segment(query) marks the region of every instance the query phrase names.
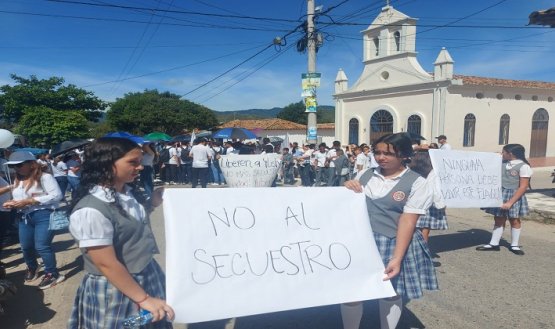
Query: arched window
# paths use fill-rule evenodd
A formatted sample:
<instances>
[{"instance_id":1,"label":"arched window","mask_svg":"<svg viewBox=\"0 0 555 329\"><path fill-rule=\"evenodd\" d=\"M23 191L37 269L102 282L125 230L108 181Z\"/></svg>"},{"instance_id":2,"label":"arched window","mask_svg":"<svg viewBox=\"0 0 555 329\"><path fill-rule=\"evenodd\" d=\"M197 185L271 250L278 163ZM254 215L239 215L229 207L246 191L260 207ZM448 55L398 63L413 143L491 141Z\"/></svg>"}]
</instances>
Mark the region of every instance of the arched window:
<instances>
[{"instance_id":1,"label":"arched window","mask_svg":"<svg viewBox=\"0 0 555 329\"><path fill-rule=\"evenodd\" d=\"M532 120L531 142L530 147L530 157L545 157L546 155L547 139L548 135L549 115L545 109L541 108L534 112Z\"/></svg>"},{"instance_id":2,"label":"arched window","mask_svg":"<svg viewBox=\"0 0 555 329\"><path fill-rule=\"evenodd\" d=\"M412 115L408 118L407 125L407 132L416 135L421 135L421 120L420 116L416 115Z\"/></svg>"},{"instance_id":3,"label":"arched window","mask_svg":"<svg viewBox=\"0 0 555 329\"><path fill-rule=\"evenodd\" d=\"M349 139L349 144L354 144L358 145L359 135L359 121L354 118L349 121L349 136L348 141Z\"/></svg>"},{"instance_id":4,"label":"arched window","mask_svg":"<svg viewBox=\"0 0 555 329\"><path fill-rule=\"evenodd\" d=\"M377 139L384 135L389 134L393 132L393 117L388 111L384 110L379 110L371 116L370 125L370 143L372 143Z\"/></svg>"},{"instance_id":5,"label":"arched window","mask_svg":"<svg viewBox=\"0 0 555 329\"><path fill-rule=\"evenodd\" d=\"M379 54L379 39L380 38L376 37L374 38L373 39L373 40L375 48L375 56L378 56Z\"/></svg>"},{"instance_id":6,"label":"arched window","mask_svg":"<svg viewBox=\"0 0 555 329\"><path fill-rule=\"evenodd\" d=\"M510 117L508 114L503 114L500 119L499 138L499 145L504 145L508 144L509 139L509 135Z\"/></svg>"},{"instance_id":7,"label":"arched window","mask_svg":"<svg viewBox=\"0 0 555 329\"><path fill-rule=\"evenodd\" d=\"M396 51L399 52L400 50L400 33L401 32L397 31L394 33L395 47Z\"/></svg>"},{"instance_id":8,"label":"arched window","mask_svg":"<svg viewBox=\"0 0 555 329\"><path fill-rule=\"evenodd\" d=\"M464 123L463 146L465 147L469 147L474 146L475 142L475 133L476 119L474 115L470 113L465 116Z\"/></svg>"}]
</instances>

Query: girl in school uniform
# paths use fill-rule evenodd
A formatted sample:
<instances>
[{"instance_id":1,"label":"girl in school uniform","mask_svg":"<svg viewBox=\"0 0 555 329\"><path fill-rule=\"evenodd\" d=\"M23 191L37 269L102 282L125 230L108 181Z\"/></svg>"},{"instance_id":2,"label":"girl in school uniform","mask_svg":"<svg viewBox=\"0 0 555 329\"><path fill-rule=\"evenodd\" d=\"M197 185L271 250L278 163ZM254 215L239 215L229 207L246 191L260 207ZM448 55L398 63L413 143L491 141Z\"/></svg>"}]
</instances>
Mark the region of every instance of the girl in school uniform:
<instances>
[{"instance_id":1,"label":"girl in school uniform","mask_svg":"<svg viewBox=\"0 0 555 329\"><path fill-rule=\"evenodd\" d=\"M438 290L438 285L429 249L420 231L415 229L419 216L424 215L431 202L432 196L427 186L426 180L406 167L413 153L410 137L403 133L384 135L373 144L373 153L379 166L374 170L367 170L358 174L356 178L345 183L346 187L358 193L365 193L367 206L375 241L385 266L384 280L391 280L397 296L379 301L379 308L381 328L395 328L400 320L403 304L403 300L420 298L423 294L423 290ZM340 305L344 329L359 329L363 307L361 302Z\"/></svg>"},{"instance_id":2,"label":"girl in school uniform","mask_svg":"<svg viewBox=\"0 0 555 329\"><path fill-rule=\"evenodd\" d=\"M433 193L433 202L424 215L420 216L417 222L416 227L420 229L426 242L429 240L429 235L431 230L447 230L448 226L445 208L445 203L442 195L437 185L437 176L433 170L429 154L427 149L419 149L412 158L409 167L426 179L429 188Z\"/></svg>"},{"instance_id":3,"label":"girl in school uniform","mask_svg":"<svg viewBox=\"0 0 555 329\"><path fill-rule=\"evenodd\" d=\"M139 308L147 310L153 314L153 323L141 328L172 328L171 322L161 321L165 318L171 320L174 316L173 310L165 301L165 277L160 267L152 257L158 250L151 228L148 213L143 205L136 200L141 197L130 184L138 177L141 169L142 151L138 145L128 139L120 138L100 138L87 147L82 168L81 184L71 205L70 231L78 243L83 254L85 275L78 289L67 328L107 329L112 328L122 328L123 319L138 313ZM152 206L159 206L162 201L161 194L162 188L154 191L150 199Z\"/></svg>"},{"instance_id":4,"label":"girl in school uniform","mask_svg":"<svg viewBox=\"0 0 555 329\"><path fill-rule=\"evenodd\" d=\"M519 144L508 144L503 147L502 152L503 165L502 168L502 190L503 204L498 208L486 208L486 212L494 216L494 226L490 243L476 248L479 251L500 251L499 243L502 236L506 221L509 220L511 227L511 234L512 240L509 250L516 255L524 255L524 253L519 245L519 239L521 232L521 222L520 217L527 215L529 211L528 205L525 193L528 188L531 177L533 173L529 163L525 157L525 148Z\"/></svg>"}]
</instances>

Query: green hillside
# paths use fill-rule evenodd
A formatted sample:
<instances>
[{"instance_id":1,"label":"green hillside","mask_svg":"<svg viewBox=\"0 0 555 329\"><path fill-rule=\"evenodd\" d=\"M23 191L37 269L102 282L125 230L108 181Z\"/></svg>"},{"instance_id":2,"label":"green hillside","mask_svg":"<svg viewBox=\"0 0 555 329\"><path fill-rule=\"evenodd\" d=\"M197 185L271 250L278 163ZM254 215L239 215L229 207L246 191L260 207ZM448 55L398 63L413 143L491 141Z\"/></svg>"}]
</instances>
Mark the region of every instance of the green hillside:
<instances>
[{"instance_id":1,"label":"green hillside","mask_svg":"<svg viewBox=\"0 0 555 329\"><path fill-rule=\"evenodd\" d=\"M252 109L237 111L213 111L220 122L226 122L234 120L255 119L261 119L276 118L283 108L275 107L270 109ZM324 105L318 106L318 111L322 113L322 118L318 123L333 123L334 121L335 110L334 106Z\"/></svg>"}]
</instances>

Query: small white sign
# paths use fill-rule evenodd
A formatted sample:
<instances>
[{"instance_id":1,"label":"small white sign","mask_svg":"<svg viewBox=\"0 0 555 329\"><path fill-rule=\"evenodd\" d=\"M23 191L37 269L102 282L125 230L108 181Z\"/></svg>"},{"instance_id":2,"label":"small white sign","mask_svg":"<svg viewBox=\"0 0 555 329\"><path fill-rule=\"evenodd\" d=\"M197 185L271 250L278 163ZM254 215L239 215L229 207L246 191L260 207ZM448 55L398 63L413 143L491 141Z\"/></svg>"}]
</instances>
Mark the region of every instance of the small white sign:
<instances>
[{"instance_id":1,"label":"small white sign","mask_svg":"<svg viewBox=\"0 0 555 329\"><path fill-rule=\"evenodd\" d=\"M502 203L501 170L502 159L500 154L485 152L429 150L432 165L437 176L437 181L447 207L462 208L499 207Z\"/></svg>"},{"instance_id":2,"label":"small white sign","mask_svg":"<svg viewBox=\"0 0 555 329\"><path fill-rule=\"evenodd\" d=\"M220 168L229 187L270 187L274 180L281 165L280 154L271 153L273 154L243 155L232 154L221 156L220 160Z\"/></svg>"},{"instance_id":3,"label":"small white sign","mask_svg":"<svg viewBox=\"0 0 555 329\"><path fill-rule=\"evenodd\" d=\"M165 191L164 211L166 224L166 249L167 301L175 310L177 323L192 323L294 309L389 297L396 295L389 281L384 281L384 267L374 241L367 213L364 194L338 187L334 188L277 188L169 189Z\"/></svg>"}]
</instances>

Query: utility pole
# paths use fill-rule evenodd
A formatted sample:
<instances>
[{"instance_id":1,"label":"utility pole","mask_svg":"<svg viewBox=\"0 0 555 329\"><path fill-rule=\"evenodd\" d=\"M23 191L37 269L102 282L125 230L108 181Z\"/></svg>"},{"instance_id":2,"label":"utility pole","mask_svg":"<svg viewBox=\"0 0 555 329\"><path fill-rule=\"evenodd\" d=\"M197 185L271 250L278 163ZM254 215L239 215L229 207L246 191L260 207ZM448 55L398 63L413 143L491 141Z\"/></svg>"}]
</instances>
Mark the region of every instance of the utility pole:
<instances>
[{"instance_id":1,"label":"utility pole","mask_svg":"<svg viewBox=\"0 0 555 329\"><path fill-rule=\"evenodd\" d=\"M315 8L314 0L307 0L307 42L308 64L308 71L307 71L309 79L316 71L316 44L317 40L315 32L314 20ZM306 134L308 144L317 144L317 115L316 90L315 86L308 86L313 88L313 97L309 97L305 98L305 104L308 98L315 103L310 106L306 103L307 113L307 130ZM313 108L313 110L309 110L309 108Z\"/></svg>"}]
</instances>

